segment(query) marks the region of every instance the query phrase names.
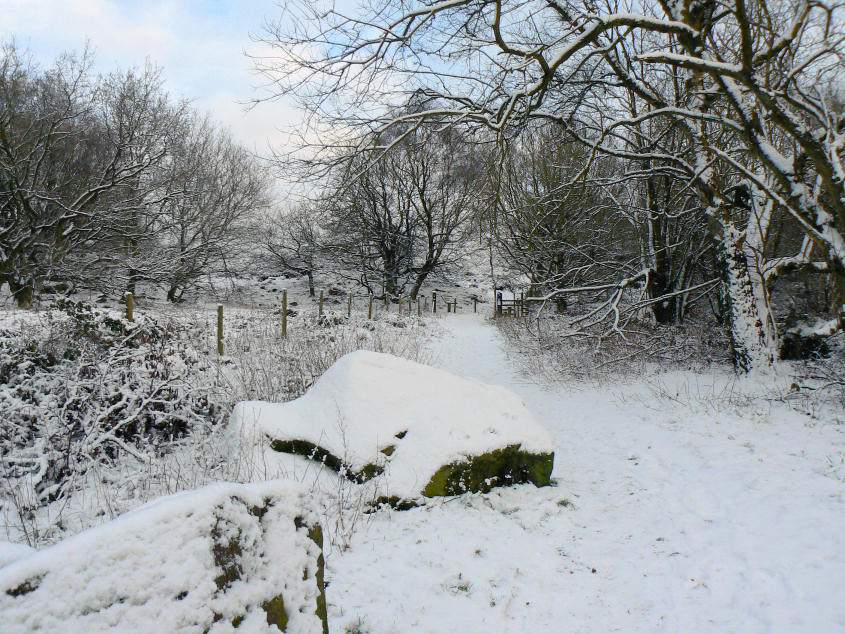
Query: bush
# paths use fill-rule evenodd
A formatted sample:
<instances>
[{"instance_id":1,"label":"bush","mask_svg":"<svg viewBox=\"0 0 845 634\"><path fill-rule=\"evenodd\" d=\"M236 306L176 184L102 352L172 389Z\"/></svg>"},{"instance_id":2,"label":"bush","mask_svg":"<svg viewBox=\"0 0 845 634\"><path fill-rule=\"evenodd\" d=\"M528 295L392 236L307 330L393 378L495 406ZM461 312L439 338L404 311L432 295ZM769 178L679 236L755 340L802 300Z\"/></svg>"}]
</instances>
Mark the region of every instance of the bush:
<instances>
[{"instance_id":1,"label":"bush","mask_svg":"<svg viewBox=\"0 0 845 634\"><path fill-rule=\"evenodd\" d=\"M49 313L39 328L20 332L0 331L0 411L3 422L0 432L0 447L5 494L24 486L30 488L27 506L36 506L66 498L80 475L91 468L92 463L112 464L120 455L129 454L142 461L150 452L162 451L167 444L186 435L195 421L220 418L222 410L209 391L185 381L196 372L172 335L174 329L149 321L135 325L99 312L86 305L63 302L60 311ZM33 510L18 508L18 515Z\"/></svg>"}]
</instances>

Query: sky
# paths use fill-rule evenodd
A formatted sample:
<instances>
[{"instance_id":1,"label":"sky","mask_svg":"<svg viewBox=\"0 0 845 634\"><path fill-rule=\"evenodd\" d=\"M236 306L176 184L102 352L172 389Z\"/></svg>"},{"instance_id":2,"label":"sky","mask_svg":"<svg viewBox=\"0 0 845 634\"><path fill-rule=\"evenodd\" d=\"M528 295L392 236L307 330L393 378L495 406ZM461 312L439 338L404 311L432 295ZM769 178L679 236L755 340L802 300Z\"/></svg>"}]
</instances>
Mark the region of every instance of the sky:
<instances>
[{"instance_id":1,"label":"sky","mask_svg":"<svg viewBox=\"0 0 845 634\"><path fill-rule=\"evenodd\" d=\"M41 63L47 65L64 51L80 51L88 40L95 51L97 71L104 71L143 65L147 59L163 68L167 88L174 97L188 98L199 111L211 113L216 120L230 127L235 137L251 149L264 154L270 145L278 147L284 144L285 135L282 131L301 117L290 102L261 103L248 112L244 104L264 93L258 89L263 80L254 73L244 51L259 52L259 45L251 41L250 34L260 34L264 20L276 18L281 11L274 0L57 0L0 0L0 41L14 38L19 48L26 49Z\"/></svg>"}]
</instances>

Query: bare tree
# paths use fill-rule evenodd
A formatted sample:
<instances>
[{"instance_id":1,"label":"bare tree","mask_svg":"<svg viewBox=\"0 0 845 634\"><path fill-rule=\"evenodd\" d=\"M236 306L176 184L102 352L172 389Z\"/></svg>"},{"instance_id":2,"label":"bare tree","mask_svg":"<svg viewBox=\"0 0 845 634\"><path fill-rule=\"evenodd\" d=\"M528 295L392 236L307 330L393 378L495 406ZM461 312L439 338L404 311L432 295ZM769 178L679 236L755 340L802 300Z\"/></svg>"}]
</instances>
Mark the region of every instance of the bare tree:
<instances>
[{"instance_id":1,"label":"bare tree","mask_svg":"<svg viewBox=\"0 0 845 634\"><path fill-rule=\"evenodd\" d=\"M532 128L509 143L498 160L499 168L492 172L495 215L489 219L492 235L505 260L528 278L530 298L553 297L561 313L567 307L567 296L556 293L561 289L589 285L616 279L622 270L630 275L639 264L632 232L626 230L626 216L613 214L614 198L607 195L596 181L598 164L592 164L588 175L583 169L590 153L580 144L572 142L557 125L542 124Z\"/></svg>"},{"instance_id":2,"label":"bare tree","mask_svg":"<svg viewBox=\"0 0 845 634\"><path fill-rule=\"evenodd\" d=\"M270 255L272 263L284 271L307 276L310 297L315 297L315 277L321 261L321 230L319 226L319 204L304 204L285 214L268 214L263 234L263 243Z\"/></svg>"},{"instance_id":3,"label":"bare tree","mask_svg":"<svg viewBox=\"0 0 845 634\"><path fill-rule=\"evenodd\" d=\"M186 120L184 135L173 150L167 184L169 188L160 206L154 210L152 223L159 240L158 256L160 263L157 269L160 280L166 285L168 301L180 301L185 293L201 276L228 274L230 266L253 238L249 231L250 221L263 214L269 203L269 181L267 172L258 161L232 139L229 133L220 129L207 118L194 115Z\"/></svg>"},{"instance_id":4,"label":"bare tree","mask_svg":"<svg viewBox=\"0 0 845 634\"><path fill-rule=\"evenodd\" d=\"M12 45L4 47L0 61L0 282L7 282L18 304L29 305L37 288L48 279L93 286L102 291L134 291L138 281L166 285L168 298L175 301L203 275L227 272L245 249L246 224L266 206L269 189L266 172L259 162L207 118L194 114L184 102L173 102L162 87L161 71L151 66L99 76L92 74L90 54L62 56L50 70L40 70Z\"/></svg>"},{"instance_id":5,"label":"bare tree","mask_svg":"<svg viewBox=\"0 0 845 634\"><path fill-rule=\"evenodd\" d=\"M87 51L79 57L65 55L50 69L41 71L11 44L0 50L0 248L0 279L8 283L13 295L20 305L29 305L38 284L60 268L65 258L125 227L125 215L140 206L148 193L146 175L162 162L167 152L161 128L169 123L171 114L161 91L159 74L149 67L140 73L114 74L102 80L95 79L90 72L91 58ZM137 100L137 91L144 90L149 99Z\"/></svg>"},{"instance_id":6,"label":"bare tree","mask_svg":"<svg viewBox=\"0 0 845 634\"><path fill-rule=\"evenodd\" d=\"M595 156L608 155L636 162L641 170L657 169L683 181L697 197L718 250L735 362L741 370L774 362L777 334L761 287L750 273L748 249L757 249L754 225L764 225L767 205L790 216L807 238L807 247L791 257L791 266L827 266L836 307L845 301L845 177L842 112L834 98L842 83L843 7L834 0L661 0L644 2L569 0L447 0L412 3L384 0L358 15L345 15L335 9L294 3L299 20L297 30L269 29L266 41L285 50L287 64L259 63L281 92L295 95L322 122L358 122L376 130L376 147L385 129L425 120L486 126L504 136L518 132L533 117L558 121ZM397 116L392 106L405 92L428 97L433 106ZM660 131L672 130L678 142L666 145ZM624 107L630 94L636 99L636 109ZM648 129L648 121L664 122Z\"/></svg>"},{"instance_id":7,"label":"bare tree","mask_svg":"<svg viewBox=\"0 0 845 634\"><path fill-rule=\"evenodd\" d=\"M372 291L379 284L382 293L392 297L407 292L414 299L429 275L453 262L471 229L478 208L482 183L482 165L456 130L435 131L424 127L402 133L387 152L375 151L356 156L337 172L334 193L330 195L326 220L325 251L359 274L361 284Z\"/></svg>"}]
</instances>

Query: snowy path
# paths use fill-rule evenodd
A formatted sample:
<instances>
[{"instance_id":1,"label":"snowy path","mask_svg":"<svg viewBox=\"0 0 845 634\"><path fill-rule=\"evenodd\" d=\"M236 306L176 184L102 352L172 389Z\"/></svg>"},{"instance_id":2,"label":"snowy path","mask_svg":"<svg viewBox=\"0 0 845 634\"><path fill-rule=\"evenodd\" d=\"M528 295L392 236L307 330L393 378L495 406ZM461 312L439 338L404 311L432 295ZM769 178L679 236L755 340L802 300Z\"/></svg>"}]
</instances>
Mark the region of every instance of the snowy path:
<instances>
[{"instance_id":1,"label":"snowy path","mask_svg":"<svg viewBox=\"0 0 845 634\"><path fill-rule=\"evenodd\" d=\"M706 378L689 374L667 378L680 386L678 402L657 398L643 382L622 386L549 391L519 376L496 331L480 319L468 315L446 318L438 365L453 372L514 389L556 440L555 487L524 486L436 502L410 512L379 512L355 537L349 550L329 554L331 618L334 632L359 627L361 632L690 632L845 631L845 473L835 467L845 454L845 434L837 427L800 416L781 405L758 404L737 410L728 405L710 407ZM686 399L685 389L705 397Z\"/></svg>"}]
</instances>

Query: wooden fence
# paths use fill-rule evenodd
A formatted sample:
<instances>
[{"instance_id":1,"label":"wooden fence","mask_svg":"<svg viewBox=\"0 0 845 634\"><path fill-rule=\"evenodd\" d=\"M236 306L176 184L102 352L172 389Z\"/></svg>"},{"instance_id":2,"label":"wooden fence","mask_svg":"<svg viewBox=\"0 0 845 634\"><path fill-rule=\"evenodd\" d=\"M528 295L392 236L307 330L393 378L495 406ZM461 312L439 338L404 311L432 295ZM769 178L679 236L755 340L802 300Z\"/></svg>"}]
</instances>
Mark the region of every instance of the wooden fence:
<instances>
[{"instance_id":1,"label":"wooden fence","mask_svg":"<svg viewBox=\"0 0 845 634\"><path fill-rule=\"evenodd\" d=\"M416 299L406 296L382 297L378 303L373 294L363 296L350 293L345 296L346 317L351 317L356 298L365 300L367 308L367 319L372 319L374 314L378 313L378 304L384 301L382 313L395 312L400 315L404 314L409 315L438 314L438 305L440 314L459 313L459 307L472 308L472 312L477 313L479 300L476 296L462 302L453 296L438 295L437 292L432 292L430 302L428 296L419 295ZM216 338L218 354L222 355L224 351L224 312L222 304L218 304L216 311ZM281 291L281 305L280 330L282 337L287 335L289 308L287 289ZM134 295L128 291L124 296L126 320L134 322L135 303ZM317 318L324 316L325 295L323 290L320 290L317 302ZM392 309L394 303L396 308Z\"/></svg>"}]
</instances>

